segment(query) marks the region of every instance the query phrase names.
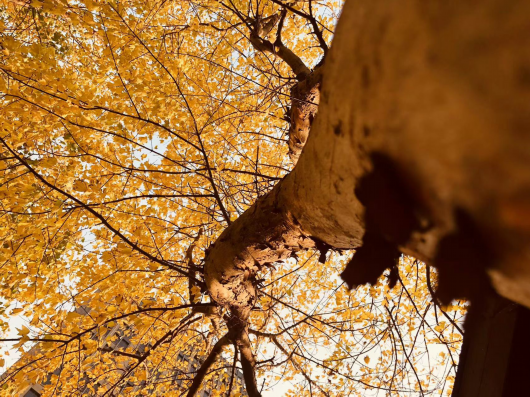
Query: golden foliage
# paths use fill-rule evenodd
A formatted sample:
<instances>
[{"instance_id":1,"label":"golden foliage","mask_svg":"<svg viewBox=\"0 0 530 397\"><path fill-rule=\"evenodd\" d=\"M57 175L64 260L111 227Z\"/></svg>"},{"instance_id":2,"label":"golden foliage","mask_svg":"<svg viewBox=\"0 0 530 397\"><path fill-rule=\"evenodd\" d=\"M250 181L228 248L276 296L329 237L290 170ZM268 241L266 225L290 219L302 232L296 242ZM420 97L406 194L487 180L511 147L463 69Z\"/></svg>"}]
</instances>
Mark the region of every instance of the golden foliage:
<instances>
[{"instance_id":1,"label":"golden foliage","mask_svg":"<svg viewBox=\"0 0 530 397\"><path fill-rule=\"evenodd\" d=\"M188 290L189 269L200 269L204 252L224 228L290 170L285 141L288 124L284 118L290 104L289 91L295 75L281 59L254 49L248 39L247 26L256 15L267 16L280 12L278 2L188 1L3 0L0 4L0 240L0 294L3 298L0 314L7 318L20 314L28 321L8 345L25 354L2 377L0 395L7 396L34 383L46 383L43 395L123 394L181 395L174 383L178 377L187 388L194 374L182 373L178 352L207 352L210 337L220 336L207 317L191 309L195 304L208 305L208 298L197 285ZM260 381L266 391L281 382L292 382L288 395L307 395L310 389L333 395L366 395L365 390L387 390L389 395L411 395L411 390L449 390L461 336L455 327L463 313L462 305L451 306L446 315L434 305L425 284L425 266L406 257L400 269L402 284L390 291L384 282L349 293L337 278L345 258L333 256L326 267L318 264L312 252L275 270L264 270L259 302L251 318ZM319 62L322 52L307 20L290 11L284 23L282 39L310 68ZM292 9L315 14L325 40L329 43L341 3L296 3ZM186 254L201 230L191 263ZM129 347L115 347L124 336L129 337ZM208 377L229 377L222 370ZM220 396L228 390L226 384L216 391ZM2 321L0 328L6 333L9 324Z\"/></svg>"}]
</instances>

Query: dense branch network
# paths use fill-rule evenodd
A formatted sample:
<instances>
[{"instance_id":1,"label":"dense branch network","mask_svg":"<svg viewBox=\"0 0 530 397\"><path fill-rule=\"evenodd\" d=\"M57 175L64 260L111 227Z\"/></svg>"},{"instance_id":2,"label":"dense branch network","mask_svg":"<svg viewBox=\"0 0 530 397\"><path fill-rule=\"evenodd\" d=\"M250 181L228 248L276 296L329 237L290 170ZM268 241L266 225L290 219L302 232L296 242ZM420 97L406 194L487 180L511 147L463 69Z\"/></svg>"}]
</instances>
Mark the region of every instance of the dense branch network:
<instances>
[{"instance_id":1,"label":"dense branch network","mask_svg":"<svg viewBox=\"0 0 530 397\"><path fill-rule=\"evenodd\" d=\"M305 232L291 212L284 211L277 191L299 159L318 111L322 78L339 6L313 2L228 2L60 2L14 3L2 11L1 56L0 209L2 247L0 260L2 297L17 308L1 309L28 319L15 337L4 337L0 342L15 344L23 356L0 379L9 394L23 381L32 384L46 382L45 393L68 395L87 393L102 396L148 391L156 395L196 395L207 385L219 384L220 395L242 391L233 376L241 368L247 393L253 397L274 386L277 379L292 383L292 394L305 390L324 395L343 395L351 389L397 393L444 391L447 377L455 371L463 304L444 309L429 294L425 264L402 257L399 285L392 289L384 276L375 285L349 293L338 276L347 257ZM431 373L430 341L443 344L445 357ZM180 354L199 360L196 368L185 368ZM222 350L234 349L229 363Z\"/></svg>"}]
</instances>

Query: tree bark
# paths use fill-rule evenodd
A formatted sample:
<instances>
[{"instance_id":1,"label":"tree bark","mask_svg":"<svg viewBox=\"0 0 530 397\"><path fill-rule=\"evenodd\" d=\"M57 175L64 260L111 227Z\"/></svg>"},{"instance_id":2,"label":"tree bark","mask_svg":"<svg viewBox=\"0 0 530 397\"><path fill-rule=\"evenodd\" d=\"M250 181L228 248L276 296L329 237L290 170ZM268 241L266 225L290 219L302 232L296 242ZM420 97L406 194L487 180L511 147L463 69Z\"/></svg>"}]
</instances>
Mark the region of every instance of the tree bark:
<instances>
[{"instance_id":1,"label":"tree bark","mask_svg":"<svg viewBox=\"0 0 530 397\"><path fill-rule=\"evenodd\" d=\"M213 347L211 351L197 372L189 389L186 397L192 397L196 396L200 386L208 371L215 362L220 355L224 346L228 345L230 341L229 335L227 334L217 341L217 342Z\"/></svg>"},{"instance_id":2,"label":"tree bark","mask_svg":"<svg viewBox=\"0 0 530 397\"><path fill-rule=\"evenodd\" d=\"M308 75L308 77L297 84L291 90L291 97L292 103L289 116L290 122L288 145L289 147L289 155L294 164L296 164L308 139L312 123L318 110L318 106L320 99L320 90L322 75L322 67L318 66L315 70Z\"/></svg>"},{"instance_id":3,"label":"tree bark","mask_svg":"<svg viewBox=\"0 0 530 397\"><path fill-rule=\"evenodd\" d=\"M247 321L256 300L255 274L262 266L287 259L300 249L358 249L343 275L350 286L373 281L404 252L435 265L439 270L438 298L444 303L454 298L481 299L475 280L489 278L499 294L530 307L530 77L530 19L530 3L522 1L485 0L478 5L472 0L456 2L407 0L399 2L384 0L358 2L346 1L329 53L317 84L299 92L316 93L314 100L299 103L320 102L316 120L311 123L317 108L310 104L301 118L296 118L297 109L292 108L290 147L294 162L304 147L293 171L225 230L205 256L205 281L212 300L230 311L242 330L234 337L241 351L247 389L258 397ZM296 122L304 131L297 135Z\"/></svg>"},{"instance_id":4,"label":"tree bark","mask_svg":"<svg viewBox=\"0 0 530 397\"><path fill-rule=\"evenodd\" d=\"M321 242L336 248L356 248L380 243L387 245L389 254L374 265L379 273L395 249L434 263L440 270L440 293L443 300L473 295L473 277L487 273L500 295L530 306L530 80L530 21L526 16L530 11L530 3L523 1L486 0L478 4L471 0L456 2L407 0L399 2L378 0L361 2L346 1L324 69L319 112L311 128L311 133L294 170L225 230L209 251L205 264L206 285L212 299L243 321L247 319L256 299L254 275L261 266L286 259L298 250L314 248ZM355 271L362 271L376 255L371 246L356 263Z\"/></svg>"}]
</instances>

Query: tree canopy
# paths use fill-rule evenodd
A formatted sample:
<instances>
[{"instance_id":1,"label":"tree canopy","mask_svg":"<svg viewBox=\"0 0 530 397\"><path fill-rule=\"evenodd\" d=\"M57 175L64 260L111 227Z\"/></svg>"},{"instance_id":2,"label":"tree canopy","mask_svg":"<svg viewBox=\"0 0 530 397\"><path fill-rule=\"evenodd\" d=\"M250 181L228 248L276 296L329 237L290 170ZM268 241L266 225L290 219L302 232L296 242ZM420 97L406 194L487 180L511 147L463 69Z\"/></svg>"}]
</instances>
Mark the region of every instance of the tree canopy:
<instances>
[{"instance_id":1,"label":"tree canopy","mask_svg":"<svg viewBox=\"0 0 530 397\"><path fill-rule=\"evenodd\" d=\"M34 0L0 2L0 262L1 330L8 331L10 316L21 315L28 320L15 337L4 338L0 363L17 348L22 358L7 369L0 381L0 395L10 396L31 384L45 384L43 395L146 395L190 395L213 378L227 378L215 395L239 395L240 391L223 368L242 365L243 349L229 337L230 312L210 298L204 275L204 258L222 232L259 198L264 196L294 167L319 101L313 90L329 48L342 3L338 1L153 1ZM437 275L421 262L403 255L398 266L373 284L349 291L339 276L352 252L327 251L316 242L309 250L261 265L252 279L258 293L247 323L259 391L265 393L280 387L283 394L340 396L450 394L462 337L459 325L466 308L464 301L443 307L432 295ZM223 355L202 371L185 373L176 357L181 351L215 358L225 344ZM125 334L132 343L126 348L115 347ZM108 334L116 325L120 332Z\"/></svg>"}]
</instances>

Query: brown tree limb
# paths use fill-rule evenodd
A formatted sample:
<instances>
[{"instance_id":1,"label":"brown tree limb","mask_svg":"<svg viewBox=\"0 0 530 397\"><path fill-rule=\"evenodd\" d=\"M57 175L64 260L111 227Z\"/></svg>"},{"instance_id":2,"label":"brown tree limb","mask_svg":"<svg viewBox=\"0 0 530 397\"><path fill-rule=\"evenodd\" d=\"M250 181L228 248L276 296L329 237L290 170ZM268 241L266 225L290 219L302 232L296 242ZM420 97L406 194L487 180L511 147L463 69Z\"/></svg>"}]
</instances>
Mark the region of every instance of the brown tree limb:
<instances>
[{"instance_id":1,"label":"brown tree limb","mask_svg":"<svg viewBox=\"0 0 530 397\"><path fill-rule=\"evenodd\" d=\"M223 6L235 14L240 20L246 24L250 32L249 41L258 51L271 53L284 61L291 69L296 76L298 80L304 80L310 72L310 70L301 59L291 50L284 45L281 41L281 31L285 14L285 6L281 12L262 19L259 14L255 19L249 18L245 18L237 9L230 0L232 7L222 3ZM277 33L277 38L274 44L265 38L278 22L280 22L280 26Z\"/></svg>"},{"instance_id":2,"label":"brown tree limb","mask_svg":"<svg viewBox=\"0 0 530 397\"><path fill-rule=\"evenodd\" d=\"M246 319L242 321L241 319L233 315L227 319L227 325L229 329L229 334L241 355L240 361L242 366L246 389L246 391L250 397L261 397L261 393L258 389L255 370L256 362L249 337L248 326Z\"/></svg>"},{"instance_id":3,"label":"brown tree limb","mask_svg":"<svg viewBox=\"0 0 530 397\"><path fill-rule=\"evenodd\" d=\"M295 169L222 233L206 257L205 270L207 285L213 300L244 319L256 299L251 277L263 262L281 260L297 250L315 246L304 242L317 239L335 248L355 248L362 245L366 227L364 216L368 205L370 214L377 214L371 234L378 241L385 241L392 251L402 251L423 260L433 259L440 238L458 227L454 214L459 209L484 232L484 240L491 242L486 246L476 247L476 253L490 248L497 279L521 285L523 279L530 285L530 270L526 278L510 279L502 269L516 269L529 254L528 233L524 226L509 225L501 214L505 211L522 211L523 191L530 190L530 173L521 171L530 168L530 151L516 142L530 142L527 132L522 138L516 125L530 125L524 114L529 114L527 95L519 86L510 86L513 91L509 96L490 80L502 70L500 48L513 48L511 63L528 65L528 61L516 55L526 39L511 40L522 32L514 14L507 12L502 31L491 27L498 25L487 12L472 16L464 11L470 5L466 2L453 7L438 1L436 13L428 14L416 2L408 1L398 6L372 2L361 7L354 2L346 2L326 64L324 73L322 101L309 138ZM405 201L404 212L388 210L379 195L370 190L370 184L379 179L386 181L389 168L404 181L397 190L389 187L385 199L401 203L400 195L406 194L414 199ZM482 49L479 57L474 56L473 42L493 43L505 43L507 47L489 44ZM437 14L450 16L451 25L439 30ZM410 227L404 234L399 234L400 222L395 221L404 215ZM505 289L504 293L521 302L526 295L515 295L516 289ZM504 176L493 178L484 174L483 169L494 169ZM373 160L375 152L388 165L378 168ZM482 29L470 31L466 29L477 17ZM488 0L487 7L490 11L501 5L500 0ZM375 35L382 35L380 47L373 44ZM470 65L485 73L468 74ZM392 261L381 264L381 271L393 265ZM527 9L519 0L513 9ZM468 38L464 41L455 33L457 29ZM508 161L509 152L519 160ZM504 113L495 112L497 108L510 109ZM402 70L414 70L404 77ZM447 99L440 107L440 95ZM436 60L429 58L432 53L438 53ZM390 14L404 17L389 19ZM285 239L298 242L286 244ZM429 124L429 133L423 126Z\"/></svg>"},{"instance_id":4,"label":"brown tree limb","mask_svg":"<svg viewBox=\"0 0 530 397\"><path fill-rule=\"evenodd\" d=\"M221 353L224 346L228 345L230 342L229 334L227 334L217 341L217 342L213 347L208 356L202 364L197 372L189 389L186 397L194 397L198 392L203 380L211 366L213 365Z\"/></svg>"},{"instance_id":5,"label":"brown tree limb","mask_svg":"<svg viewBox=\"0 0 530 397\"><path fill-rule=\"evenodd\" d=\"M236 367L238 355L238 351L237 346L238 345L234 344L234 355L232 368L231 372L231 376L228 389L227 392L226 397L230 397L234 382L234 381L236 374Z\"/></svg>"},{"instance_id":6,"label":"brown tree limb","mask_svg":"<svg viewBox=\"0 0 530 397\"><path fill-rule=\"evenodd\" d=\"M289 117L290 127L289 125L288 139L289 155L293 163L296 164L308 139L311 127L318 110L318 105L320 101L320 91L322 76L322 67L318 67L303 80L294 85L291 89L291 107Z\"/></svg>"},{"instance_id":7,"label":"brown tree limb","mask_svg":"<svg viewBox=\"0 0 530 397\"><path fill-rule=\"evenodd\" d=\"M190 275L188 282L188 287L189 297L190 303L198 302L200 298L200 294L196 294L193 289L193 287L197 286L196 279L197 281L197 270L195 264L193 260L193 251L196 246L198 241L204 232L202 226L199 231L186 251L185 258L189 269Z\"/></svg>"},{"instance_id":8,"label":"brown tree limb","mask_svg":"<svg viewBox=\"0 0 530 397\"><path fill-rule=\"evenodd\" d=\"M226 171L235 173L251 175L271 180L280 180L282 179L281 177L277 177L261 174L263 173L253 172L251 171L237 170L226 168L225 168L221 170L224 171L222 172Z\"/></svg>"},{"instance_id":9,"label":"brown tree limb","mask_svg":"<svg viewBox=\"0 0 530 397\"><path fill-rule=\"evenodd\" d=\"M259 36L257 30L252 30L249 39L252 44L258 51L271 53L284 61L292 70L298 80L302 81L310 74L310 70L301 59L291 50L282 43L273 43Z\"/></svg>"},{"instance_id":10,"label":"brown tree limb","mask_svg":"<svg viewBox=\"0 0 530 397\"><path fill-rule=\"evenodd\" d=\"M291 6L290 4L284 3L278 0L272 0L272 2L278 4L284 9L288 10L297 15L307 20L311 23L313 30L314 35L316 36L320 46L324 52L324 56L326 56L329 48L323 37L322 32L318 26L318 23L312 12L312 0L308 0L309 8L309 15Z\"/></svg>"}]
</instances>

